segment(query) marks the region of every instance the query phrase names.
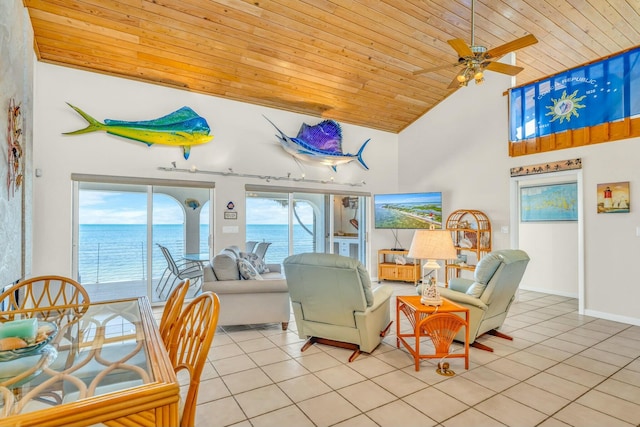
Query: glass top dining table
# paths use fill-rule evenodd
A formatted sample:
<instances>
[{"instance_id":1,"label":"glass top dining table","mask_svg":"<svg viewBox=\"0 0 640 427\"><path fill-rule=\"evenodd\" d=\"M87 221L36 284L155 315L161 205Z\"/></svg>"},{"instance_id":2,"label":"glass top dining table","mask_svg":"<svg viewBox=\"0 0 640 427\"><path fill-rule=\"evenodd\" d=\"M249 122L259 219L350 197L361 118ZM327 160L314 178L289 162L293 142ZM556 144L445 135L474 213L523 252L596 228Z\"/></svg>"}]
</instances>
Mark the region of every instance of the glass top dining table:
<instances>
[{"instance_id":1,"label":"glass top dining table","mask_svg":"<svg viewBox=\"0 0 640 427\"><path fill-rule=\"evenodd\" d=\"M162 341L147 297L135 298L81 305L60 306L14 311L0 311L0 322L36 317L39 325L56 331L43 344L35 345L32 351L0 351L0 426L78 426L114 422L120 425L154 425L161 426L178 425L178 412L180 397L179 385L167 352Z\"/></svg>"}]
</instances>

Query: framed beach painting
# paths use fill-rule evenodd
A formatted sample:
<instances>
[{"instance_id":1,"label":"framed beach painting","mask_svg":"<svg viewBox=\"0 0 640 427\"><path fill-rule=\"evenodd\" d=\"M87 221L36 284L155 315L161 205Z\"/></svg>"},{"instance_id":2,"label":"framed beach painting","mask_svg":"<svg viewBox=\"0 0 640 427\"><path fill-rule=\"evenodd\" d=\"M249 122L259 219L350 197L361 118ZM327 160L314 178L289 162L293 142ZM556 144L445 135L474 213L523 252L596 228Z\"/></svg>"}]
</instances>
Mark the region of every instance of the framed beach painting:
<instances>
[{"instance_id":1,"label":"framed beach painting","mask_svg":"<svg viewBox=\"0 0 640 427\"><path fill-rule=\"evenodd\" d=\"M630 213L630 199L629 182L617 182L615 183L605 183L597 185L597 213Z\"/></svg>"},{"instance_id":2,"label":"framed beach painting","mask_svg":"<svg viewBox=\"0 0 640 427\"><path fill-rule=\"evenodd\" d=\"M520 192L520 213L522 222L559 221L577 221L578 217L577 182L521 187Z\"/></svg>"}]
</instances>

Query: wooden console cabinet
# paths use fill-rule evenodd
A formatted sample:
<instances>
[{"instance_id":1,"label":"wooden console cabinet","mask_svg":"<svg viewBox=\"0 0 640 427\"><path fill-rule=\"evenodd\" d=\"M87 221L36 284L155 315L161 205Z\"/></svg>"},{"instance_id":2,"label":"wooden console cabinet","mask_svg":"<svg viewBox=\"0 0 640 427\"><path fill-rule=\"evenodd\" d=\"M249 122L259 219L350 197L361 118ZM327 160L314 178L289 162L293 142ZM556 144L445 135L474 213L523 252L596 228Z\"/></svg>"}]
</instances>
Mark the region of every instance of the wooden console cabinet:
<instances>
[{"instance_id":1,"label":"wooden console cabinet","mask_svg":"<svg viewBox=\"0 0 640 427\"><path fill-rule=\"evenodd\" d=\"M421 266L418 260L407 260L407 264L396 264L395 260L397 256L402 256L406 258L408 251L392 250L384 249L378 251L378 282L383 280L413 282L416 285L421 276L420 275Z\"/></svg>"}]
</instances>

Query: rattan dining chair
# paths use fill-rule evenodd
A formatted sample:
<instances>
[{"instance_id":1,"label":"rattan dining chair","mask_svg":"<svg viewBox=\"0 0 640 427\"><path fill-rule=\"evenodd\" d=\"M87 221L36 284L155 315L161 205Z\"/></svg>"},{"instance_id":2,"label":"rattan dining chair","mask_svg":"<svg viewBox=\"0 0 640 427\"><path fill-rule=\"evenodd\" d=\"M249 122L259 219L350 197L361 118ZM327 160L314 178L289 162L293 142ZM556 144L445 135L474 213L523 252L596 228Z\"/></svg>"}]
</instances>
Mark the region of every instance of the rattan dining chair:
<instances>
[{"instance_id":1,"label":"rattan dining chair","mask_svg":"<svg viewBox=\"0 0 640 427\"><path fill-rule=\"evenodd\" d=\"M197 398L200 382L200 378L215 334L220 308L219 296L212 292L204 292L189 303L181 313L171 331L168 351L170 360L179 379L183 373L188 373L189 379L189 385L184 403L181 408L180 421L180 427L194 427Z\"/></svg>"},{"instance_id":2,"label":"rattan dining chair","mask_svg":"<svg viewBox=\"0 0 640 427\"><path fill-rule=\"evenodd\" d=\"M167 299L160 322L159 329L161 337L167 349L169 346L169 340L171 331L182 310L186 294L190 285L189 278L187 280L180 282L174 289Z\"/></svg>"},{"instance_id":3,"label":"rattan dining chair","mask_svg":"<svg viewBox=\"0 0 640 427\"><path fill-rule=\"evenodd\" d=\"M79 321L90 306L90 298L85 288L75 280L63 276L51 275L44 275L31 278L17 283L0 294L0 323L16 320L16 316L24 318L36 317L40 319L55 323L61 329L51 344L57 349L57 356L49 368L57 370L62 370L69 366L73 357L72 349L75 339L71 333L71 324ZM62 386L62 382L55 382L38 394L41 402L51 406L61 403L59 392ZM36 384L37 379L31 382ZM39 311L33 311L36 307Z\"/></svg>"},{"instance_id":4,"label":"rattan dining chair","mask_svg":"<svg viewBox=\"0 0 640 427\"><path fill-rule=\"evenodd\" d=\"M13 320L19 313L23 318L31 315L30 309L50 306L51 310L39 311L37 316L50 321L56 321L61 315L68 315L68 308L74 307L73 314L79 317L86 312L90 303L90 298L85 288L78 282L70 278L54 275L48 275L34 277L20 282L0 294L0 323Z\"/></svg>"}]
</instances>

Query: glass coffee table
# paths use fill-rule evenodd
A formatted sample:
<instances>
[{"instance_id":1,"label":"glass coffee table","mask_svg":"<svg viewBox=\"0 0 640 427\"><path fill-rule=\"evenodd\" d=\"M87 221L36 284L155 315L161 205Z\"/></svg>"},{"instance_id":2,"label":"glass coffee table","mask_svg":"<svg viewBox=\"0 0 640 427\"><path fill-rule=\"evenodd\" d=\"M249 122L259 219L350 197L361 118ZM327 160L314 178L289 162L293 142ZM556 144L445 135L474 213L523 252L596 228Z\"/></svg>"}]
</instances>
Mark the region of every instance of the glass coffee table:
<instances>
[{"instance_id":1,"label":"glass coffee table","mask_svg":"<svg viewBox=\"0 0 640 427\"><path fill-rule=\"evenodd\" d=\"M420 359L435 358L440 359L445 358L465 358L465 369L469 369L469 309L444 298L441 306L422 305L420 301L421 295L413 296L397 296L396 301L396 320L397 348L401 342L415 359L415 370L419 372L420 364ZM452 316L459 317L457 313L464 313L464 321L460 318L459 323L464 327L465 331L464 353L450 353L450 344L454 334L450 338L447 343L441 343L444 334L437 332L426 332L431 329L429 323L438 319L438 323L443 320L457 322ZM420 339L427 336L433 340L436 352L432 354L420 354ZM403 313L412 325L413 333L401 334L400 322L401 313ZM414 342L413 347L407 338L413 338Z\"/></svg>"}]
</instances>

